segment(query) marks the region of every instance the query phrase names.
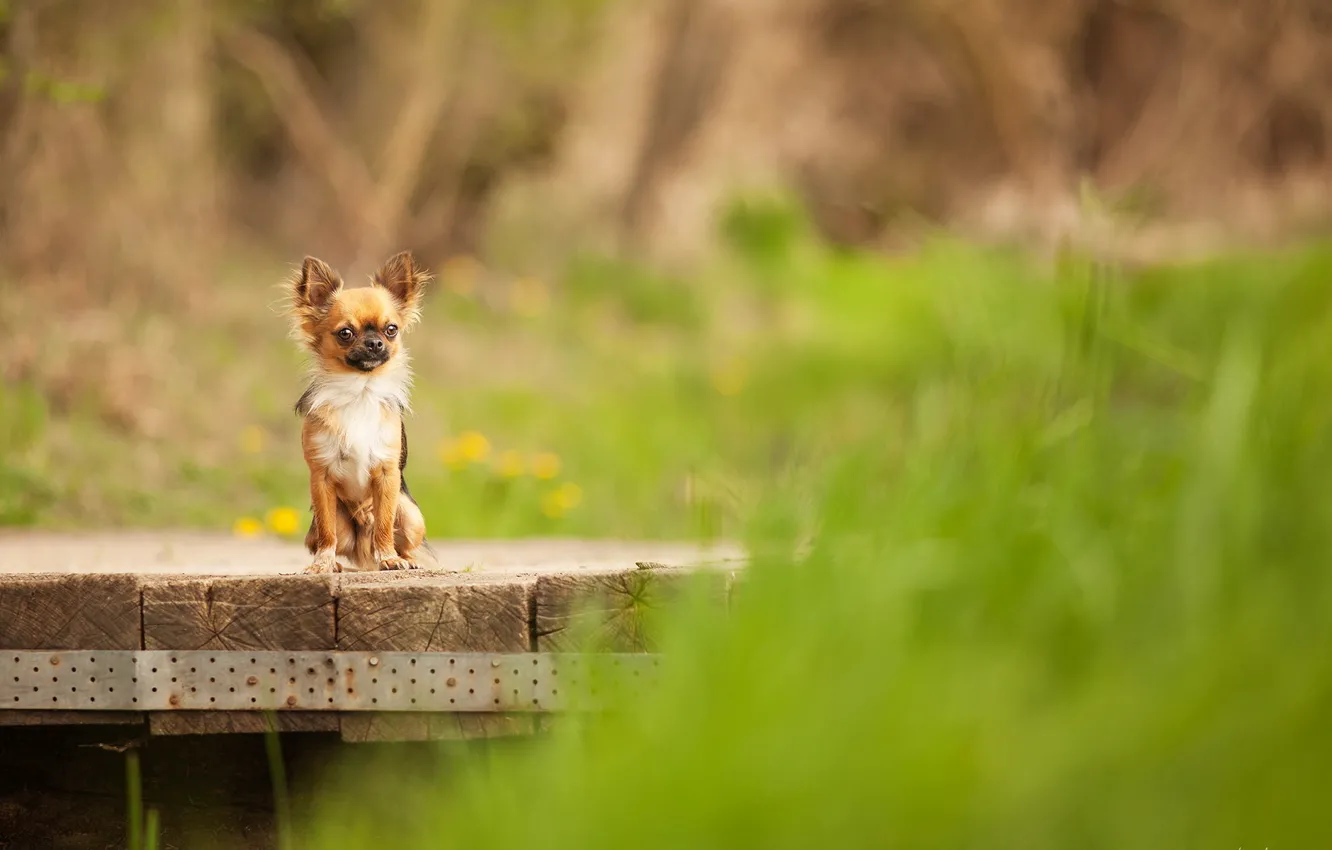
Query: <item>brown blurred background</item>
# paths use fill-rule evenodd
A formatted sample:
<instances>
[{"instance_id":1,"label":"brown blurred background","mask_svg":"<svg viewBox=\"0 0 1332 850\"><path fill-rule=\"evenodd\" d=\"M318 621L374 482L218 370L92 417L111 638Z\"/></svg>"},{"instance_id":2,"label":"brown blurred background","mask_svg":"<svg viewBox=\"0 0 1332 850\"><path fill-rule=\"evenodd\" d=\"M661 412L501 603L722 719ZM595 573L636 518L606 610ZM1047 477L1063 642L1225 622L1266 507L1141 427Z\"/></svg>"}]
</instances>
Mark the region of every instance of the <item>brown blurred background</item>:
<instances>
[{"instance_id":1,"label":"brown blurred background","mask_svg":"<svg viewBox=\"0 0 1332 850\"><path fill-rule=\"evenodd\" d=\"M0 25L0 256L11 280L90 298L104 288L208 281L215 264L255 251L288 258L310 251L356 269L403 244L435 261L462 253L526 265L556 261L573 245L596 245L666 258L686 257L706 245L717 200L736 189L782 187L799 195L826 236L850 243L886 245L936 222L976 234L1041 235L1085 227L1089 185L1102 205L1143 226L1170 222L1175 246L1203 224L1258 239L1319 223L1326 210L1327 126L1332 114L1332 7L1315 0L704 0L361 1L11 0Z\"/></svg>"}]
</instances>

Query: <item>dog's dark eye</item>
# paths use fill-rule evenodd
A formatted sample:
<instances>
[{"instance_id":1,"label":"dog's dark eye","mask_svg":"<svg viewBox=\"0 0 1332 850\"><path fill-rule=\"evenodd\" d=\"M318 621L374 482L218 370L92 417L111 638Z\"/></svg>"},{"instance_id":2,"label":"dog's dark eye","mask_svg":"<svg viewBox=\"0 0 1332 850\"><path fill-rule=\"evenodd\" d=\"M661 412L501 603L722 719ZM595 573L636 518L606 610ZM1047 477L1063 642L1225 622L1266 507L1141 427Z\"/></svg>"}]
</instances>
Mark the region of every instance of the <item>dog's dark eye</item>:
<instances>
[{"instance_id":1,"label":"dog's dark eye","mask_svg":"<svg viewBox=\"0 0 1332 850\"><path fill-rule=\"evenodd\" d=\"M353 331L349 328L343 328L337 332L338 338L344 342L348 342L351 341L354 335Z\"/></svg>"},{"instance_id":2,"label":"dog's dark eye","mask_svg":"<svg viewBox=\"0 0 1332 850\"><path fill-rule=\"evenodd\" d=\"M384 335L391 338L397 335L398 331L398 327L393 324L388 324L384 330Z\"/></svg>"}]
</instances>

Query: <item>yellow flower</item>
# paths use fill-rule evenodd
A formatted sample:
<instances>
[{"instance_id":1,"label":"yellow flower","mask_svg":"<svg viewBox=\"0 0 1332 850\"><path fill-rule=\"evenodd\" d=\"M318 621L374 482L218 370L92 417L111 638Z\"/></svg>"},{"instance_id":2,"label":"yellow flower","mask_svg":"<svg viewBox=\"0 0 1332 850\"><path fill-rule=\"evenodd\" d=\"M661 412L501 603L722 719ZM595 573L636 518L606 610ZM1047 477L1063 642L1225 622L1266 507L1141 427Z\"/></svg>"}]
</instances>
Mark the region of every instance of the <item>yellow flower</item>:
<instances>
[{"instance_id":1,"label":"yellow flower","mask_svg":"<svg viewBox=\"0 0 1332 850\"><path fill-rule=\"evenodd\" d=\"M745 385L748 375L748 370L744 362L738 359L733 359L713 370L711 378L714 389L720 394L726 396L733 396L739 393Z\"/></svg>"},{"instance_id":2,"label":"yellow flower","mask_svg":"<svg viewBox=\"0 0 1332 850\"><path fill-rule=\"evenodd\" d=\"M540 452L533 455L531 462L532 474L539 479L548 480L555 478L561 469L561 462L559 456L551 452Z\"/></svg>"},{"instance_id":3,"label":"yellow flower","mask_svg":"<svg viewBox=\"0 0 1332 850\"><path fill-rule=\"evenodd\" d=\"M469 431L460 434L456 439L442 441L439 447L439 455L443 463L455 470L462 469L470 464L481 462L489 455L491 447L487 438L479 432Z\"/></svg>"},{"instance_id":4,"label":"yellow flower","mask_svg":"<svg viewBox=\"0 0 1332 850\"><path fill-rule=\"evenodd\" d=\"M242 451L248 454L257 454L262 452L267 442L267 434L265 430L255 425L250 425L241 430L240 437L240 444Z\"/></svg>"},{"instance_id":5,"label":"yellow flower","mask_svg":"<svg viewBox=\"0 0 1332 850\"><path fill-rule=\"evenodd\" d=\"M463 456L458 440L445 440L440 443L438 451L441 461L447 466L452 469L461 469L467 465L467 461Z\"/></svg>"},{"instance_id":6,"label":"yellow flower","mask_svg":"<svg viewBox=\"0 0 1332 850\"><path fill-rule=\"evenodd\" d=\"M442 265L441 276L446 287L456 294L463 296L469 296L475 289L480 270L480 263L470 256L466 255L461 255L451 258Z\"/></svg>"},{"instance_id":7,"label":"yellow flower","mask_svg":"<svg viewBox=\"0 0 1332 850\"><path fill-rule=\"evenodd\" d=\"M468 431L459 435L457 442L458 450L463 460L470 463L480 462L488 456L491 447L487 438L481 433L474 431Z\"/></svg>"},{"instance_id":8,"label":"yellow flower","mask_svg":"<svg viewBox=\"0 0 1332 850\"><path fill-rule=\"evenodd\" d=\"M509 295L510 305L514 312L527 316L534 316L543 312L549 304L549 295L547 287L541 280L531 277L518 279L511 286Z\"/></svg>"},{"instance_id":9,"label":"yellow flower","mask_svg":"<svg viewBox=\"0 0 1332 850\"><path fill-rule=\"evenodd\" d=\"M574 508L581 502L582 490L578 485L571 483L565 483L559 487L545 493L541 498L541 511L549 518L558 519Z\"/></svg>"},{"instance_id":10,"label":"yellow flower","mask_svg":"<svg viewBox=\"0 0 1332 850\"><path fill-rule=\"evenodd\" d=\"M558 491L551 491L542 495L540 502L540 507L543 514L552 519L557 519L562 517L566 511L559 497Z\"/></svg>"},{"instance_id":11,"label":"yellow flower","mask_svg":"<svg viewBox=\"0 0 1332 850\"><path fill-rule=\"evenodd\" d=\"M567 482L560 487L557 492L561 493L561 498L567 509L571 509L577 506L581 503L582 495L581 487L571 482Z\"/></svg>"},{"instance_id":12,"label":"yellow flower","mask_svg":"<svg viewBox=\"0 0 1332 850\"><path fill-rule=\"evenodd\" d=\"M266 523L269 529L280 535L291 535L297 532L299 528L299 515L296 510L289 507L279 507L269 511L266 517Z\"/></svg>"},{"instance_id":13,"label":"yellow flower","mask_svg":"<svg viewBox=\"0 0 1332 850\"><path fill-rule=\"evenodd\" d=\"M233 532L238 536L245 538L254 538L260 536L263 532L263 526L258 520L251 517L243 517L236 520L233 526Z\"/></svg>"},{"instance_id":14,"label":"yellow flower","mask_svg":"<svg viewBox=\"0 0 1332 850\"><path fill-rule=\"evenodd\" d=\"M496 472L504 478L515 478L520 476L524 473L525 467L522 454L514 450L506 450L498 455L495 464Z\"/></svg>"}]
</instances>

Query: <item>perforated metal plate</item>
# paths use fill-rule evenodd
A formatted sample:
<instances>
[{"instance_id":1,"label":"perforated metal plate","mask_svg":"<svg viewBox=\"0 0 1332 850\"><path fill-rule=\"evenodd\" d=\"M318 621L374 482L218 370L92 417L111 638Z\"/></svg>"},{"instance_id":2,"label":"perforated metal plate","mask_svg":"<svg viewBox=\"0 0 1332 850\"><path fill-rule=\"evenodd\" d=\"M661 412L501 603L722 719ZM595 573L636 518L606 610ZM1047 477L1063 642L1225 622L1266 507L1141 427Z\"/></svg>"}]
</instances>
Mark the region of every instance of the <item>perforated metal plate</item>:
<instances>
[{"instance_id":1,"label":"perforated metal plate","mask_svg":"<svg viewBox=\"0 0 1332 850\"><path fill-rule=\"evenodd\" d=\"M652 687L659 665L658 656L641 654L495 654L231 651L4 651L0 653L0 709L23 709L136 711L203 710L293 710L474 712L583 710L597 708L609 693Z\"/></svg>"}]
</instances>

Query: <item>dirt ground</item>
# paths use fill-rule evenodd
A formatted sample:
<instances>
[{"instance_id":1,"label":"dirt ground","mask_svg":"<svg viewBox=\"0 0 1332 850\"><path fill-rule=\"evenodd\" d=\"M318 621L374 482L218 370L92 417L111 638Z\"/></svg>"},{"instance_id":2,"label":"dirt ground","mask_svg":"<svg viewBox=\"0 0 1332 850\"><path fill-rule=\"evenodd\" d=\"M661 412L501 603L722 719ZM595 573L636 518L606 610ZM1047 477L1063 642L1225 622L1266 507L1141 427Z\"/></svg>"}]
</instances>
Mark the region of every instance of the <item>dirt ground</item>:
<instances>
[{"instance_id":1,"label":"dirt ground","mask_svg":"<svg viewBox=\"0 0 1332 850\"><path fill-rule=\"evenodd\" d=\"M300 572L310 561L301 544L272 538L246 539L223 533L189 532L101 532L88 534L0 531L0 573L51 572L99 572L178 573L205 575L265 575ZM470 573L515 575L633 568L636 562L651 562L674 566L692 566L740 559L740 549L728 544L706 547L665 542L597 541L554 538L550 539L432 541L432 546L441 569Z\"/></svg>"}]
</instances>

